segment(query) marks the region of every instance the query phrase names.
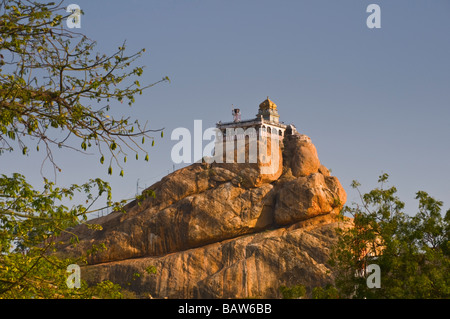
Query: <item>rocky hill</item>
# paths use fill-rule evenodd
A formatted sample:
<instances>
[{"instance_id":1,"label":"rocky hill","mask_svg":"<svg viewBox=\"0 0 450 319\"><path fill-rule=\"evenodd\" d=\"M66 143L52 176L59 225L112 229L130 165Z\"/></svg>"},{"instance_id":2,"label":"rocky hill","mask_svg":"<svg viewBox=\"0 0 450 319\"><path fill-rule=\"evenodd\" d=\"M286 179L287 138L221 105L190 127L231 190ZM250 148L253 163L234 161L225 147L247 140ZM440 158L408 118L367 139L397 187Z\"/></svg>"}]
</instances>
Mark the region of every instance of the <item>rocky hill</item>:
<instances>
[{"instance_id":1,"label":"rocky hill","mask_svg":"<svg viewBox=\"0 0 450 319\"><path fill-rule=\"evenodd\" d=\"M308 288L324 285L334 280L327 264L331 248L337 239L335 229L339 224L335 217L346 201L346 194L339 181L319 161L316 149L307 136L295 132L286 135L282 144L282 159L278 173L263 177L258 169L258 165L197 163L173 172L149 188L155 196L149 196L141 202L134 201L125 207L125 212L115 212L89 222L102 225L102 230L91 230L83 224L72 230L81 242L75 246L66 244L61 246L60 253L76 256L85 252L95 244L104 243L108 249L98 252L89 258L89 265L82 268L82 278L89 281L110 280L141 296L151 296L157 298L240 298L254 297L280 298L280 286L290 286L301 283ZM69 236L60 239L67 241Z\"/></svg>"}]
</instances>

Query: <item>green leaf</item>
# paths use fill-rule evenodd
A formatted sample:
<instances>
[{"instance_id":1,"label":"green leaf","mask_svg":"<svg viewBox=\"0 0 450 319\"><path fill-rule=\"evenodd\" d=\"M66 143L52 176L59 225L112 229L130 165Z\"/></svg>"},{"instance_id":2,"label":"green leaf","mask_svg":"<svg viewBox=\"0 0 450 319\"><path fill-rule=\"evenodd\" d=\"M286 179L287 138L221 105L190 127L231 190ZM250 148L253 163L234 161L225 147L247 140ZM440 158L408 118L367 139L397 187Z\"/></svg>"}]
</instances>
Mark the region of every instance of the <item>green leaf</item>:
<instances>
[{"instance_id":1,"label":"green leaf","mask_svg":"<svg viewBox=\"0 0 450 319\"><path fill-rule=\"evenodd\" d=\"M145 270L148 274L156 274L157 272L157 268L155 266L151 265L152 266L148 266Z\"/></svg>"}]
</instances>

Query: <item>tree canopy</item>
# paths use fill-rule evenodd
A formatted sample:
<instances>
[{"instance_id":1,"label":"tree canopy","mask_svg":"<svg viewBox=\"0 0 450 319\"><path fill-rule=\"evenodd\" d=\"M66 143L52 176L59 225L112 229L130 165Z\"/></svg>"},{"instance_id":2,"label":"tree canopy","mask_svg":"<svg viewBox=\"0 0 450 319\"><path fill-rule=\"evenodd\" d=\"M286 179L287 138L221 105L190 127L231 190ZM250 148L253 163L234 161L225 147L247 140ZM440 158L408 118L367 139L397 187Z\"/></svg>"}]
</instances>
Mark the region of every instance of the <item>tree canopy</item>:
<instances>
[{"instance_id":1,"label":"tree canopy","mask_svg":"<svg viewBox=\"0 0 450 319\"><path fill-rule=\"evenodd\" d=\"M170 80L166 77L149 85L141 85L138 79L143 73L144 67L135 65L137 60L146 50L127 55L125 42L109 55L96 52L96 42L81 34L65 27L64 21L69 17L62 3L41 3L37 1L15 0L1 0L0 5L0 156L6 152L28 155L31 148L44 152L46 161L50 162L56 173L61 170L53 157L53 151L60 149L68 149L85 153L88 148L98 149L99 161L107 167L107 173L112 174L114 166L118 167L121 177L128 152L135 153L136 159L141 151L145 154L144 159L148 161L148 154L142 143L154 138L152 134L163 129L151 129L138 121L127 117L114 118L109 112L112 102L125 102L131 106L135 101L135 96L155 84ZM108 184L97 177L81 185L58 186L44 177L44 188L37 190L27 183L25 176L12 172L1 172L0 185L0 298L83 298L95 296L119 297L118 287L108 281L96 287L88 287L84 282L81 289L69 289L65 283L67 265L85 260L63 260L51 254L55 246L54 238L69 227L86 221L89 210L99 197L106 196L109 205L121 206L111 201L111 190ZM77 194L84 194L86 205L63 206L63 201L72 199Z\"/></svg>"},{"instance_id":2,"label":"tree canopy","mask_svg":"<svg viewBox=\"0 0 450 319\"><path fill-rule=\"evenodd\" d=\"M336 287L327 287L334 291L333 296L341 298L414 298L418 299L433 298L450 298L450 209L444 215L442 211L443 202L433 198L423 191L418 191L415 196L419 203L417 215L412 216L404 213L404 204L396 194L398 190L394 187L385 188L389 175L383 174L379 179L380 186L365 194L360 194L361 202L351 206L346 206L342 212L342 216L347 213L353 217L354 227L340 230L339 242L332 254L331 264L336 271ZM379 265L381 283L379 288L368 287L367 280L371 274L366 267L372 264ZM352 187L359 191L360 184L354 180Z\"/></svg>"}]
</instances>

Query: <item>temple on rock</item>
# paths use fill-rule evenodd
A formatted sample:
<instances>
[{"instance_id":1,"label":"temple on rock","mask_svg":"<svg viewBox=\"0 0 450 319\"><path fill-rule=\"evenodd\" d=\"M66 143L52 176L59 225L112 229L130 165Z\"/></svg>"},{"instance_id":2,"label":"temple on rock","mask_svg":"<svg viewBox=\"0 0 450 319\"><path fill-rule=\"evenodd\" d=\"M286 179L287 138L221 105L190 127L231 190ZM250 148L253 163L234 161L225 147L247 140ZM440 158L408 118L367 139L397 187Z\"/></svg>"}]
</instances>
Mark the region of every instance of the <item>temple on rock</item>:
<instances>
[{"instance_id":1,"label":"temple on rock","mask_svg":"<svg viewBox=\"0 0 450 319\"><path fill-rule=\"evenodd\" d=\"M272 138L276 136L281 140L283 139L286 129L289 126L279 121L280 117L277 110L277 105L267 97L268 98L259 105L259 110L255 118L247 120L241 120L241 116L240 109L232 109L233 121L229 122L220 122L216 123L216 127L220 130L225 140L241 139L246 135L250 135L255 132L261 136L269 136ZM248 134L244 134L242 131L238 132L235 130L241 128ZM256 130L246 130L249 128L253 128ZM290 127L294 128L291 124ZM230 131L232 134L230 137Z\"/></svg>"},{"instance_id":2,"label":"temple on rock","mask_svg":"<svg viewBox=\"0 0 450 319\"><path fill-rule=\"evenodd\" d=\"M233 121L216 123L217 132L214 153L214 160L219 163L249 163L257 164L262 174L274 174L282 171L282 157L283 141L286 135L297 134L295 126L291 125L287 125L280 121L280 117L277 109L277 105L267 97L259 106L259 110L254 119L242 120L240 109L232 108Z\"/></svg>"}]
</instances>

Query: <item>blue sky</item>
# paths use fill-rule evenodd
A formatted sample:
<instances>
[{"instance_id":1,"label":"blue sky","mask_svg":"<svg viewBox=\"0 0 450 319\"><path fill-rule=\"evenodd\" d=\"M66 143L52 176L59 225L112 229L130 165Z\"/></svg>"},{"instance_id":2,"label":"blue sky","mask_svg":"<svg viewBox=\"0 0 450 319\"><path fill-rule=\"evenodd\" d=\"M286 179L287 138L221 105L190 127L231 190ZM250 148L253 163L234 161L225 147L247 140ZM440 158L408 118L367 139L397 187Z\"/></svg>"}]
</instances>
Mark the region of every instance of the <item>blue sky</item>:
<instances>
[{"instance_id":1,"label":"blue sky","mask_svg":"<svg viewBox=\"0 0 450 319\"><path fill-rule=\"evenodd\" d=\"M138 63L146 66L142 82L152 83L167 75L172 83L162 83L146 91L130 110L125 104L113 105L114 112L128 114L155 128L165 128L165 138L156 137L156 146L148 146L150 161L130 161L124 166L125 177L107 176L107 167L99 165L98 155L84 156L71 151L55 152L55 158L62 169L56 180L62 184L81 183L92 177L100 177L111 182L116 200L135 195L138 178L140 187L149 186L173 169L170 150L176 141L170 141L170 133L177 127L193 128L194 120L201 119L205 129L220 121L231 120L231 103L239 107L243 118L252 118L257 113L258 105L268 96L277 104L281 120L295 125L301 133L310 136L317 149L321 162L337 176L348 193L348 204L357 200L357 194L350 187L351 180L357 179L365 192L375 187L378 176L384 172L390 174L390 182L398 188L400 198L407 203L406 211L415 214L417 205L414 196L416 191L423 190L443 202L446 210L450 204L450 1L322 0L295 1L243 0L170 0L162 1L72 0L86 13L82 18L80 31L98 42L97 50L109 54L126 40L130 53L146 47L146 52ZM1 155L8 172L20 172L28 176L30 182L40 186L42 178L40 170L43 158L38 155L27 157L16 155ZM381 6L381 29L368 29L366 8L371 2ZM48 166L43 173L53 176Z\"/></svg>"}]
</instances>

